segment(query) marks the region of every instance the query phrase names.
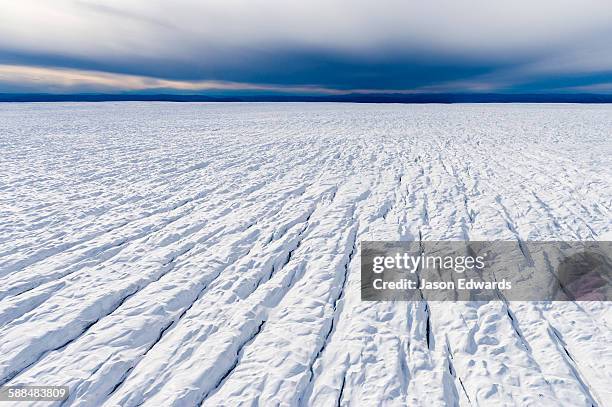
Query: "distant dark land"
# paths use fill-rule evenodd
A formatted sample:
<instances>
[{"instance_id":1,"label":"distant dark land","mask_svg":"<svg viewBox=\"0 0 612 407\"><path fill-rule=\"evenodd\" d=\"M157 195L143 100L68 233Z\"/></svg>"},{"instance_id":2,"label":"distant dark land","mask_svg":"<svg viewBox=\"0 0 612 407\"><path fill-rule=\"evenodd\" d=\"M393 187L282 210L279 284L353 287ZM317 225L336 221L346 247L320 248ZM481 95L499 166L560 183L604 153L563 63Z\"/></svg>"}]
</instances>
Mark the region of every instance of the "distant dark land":
<instances>
[{"instance_id":1,"label":"distant dark land","mask_svg":"<svg viewBox=\"0 0 612 407\"><path fill-rule=\"evenodd\" d=\"M247 95L217 96L186 94L27 94L18 94L0 93L0 102L94 102L117 101L155 101L178 102L335 102L358 103L489 103L612 103L612 94L511 94L489 93L468 93L410 94L354 94L306 96L302 95Z\"/></svg>"}]
</instances>

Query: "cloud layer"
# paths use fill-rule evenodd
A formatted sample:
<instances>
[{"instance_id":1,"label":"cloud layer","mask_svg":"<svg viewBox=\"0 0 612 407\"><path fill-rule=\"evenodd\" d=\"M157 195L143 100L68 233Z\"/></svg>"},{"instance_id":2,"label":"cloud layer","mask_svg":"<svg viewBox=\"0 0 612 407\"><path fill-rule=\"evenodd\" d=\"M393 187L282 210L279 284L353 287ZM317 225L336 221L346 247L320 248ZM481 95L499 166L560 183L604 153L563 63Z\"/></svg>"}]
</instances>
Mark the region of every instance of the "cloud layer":
<instances>
[{"instance_id":1,"label":"cloud layer","mask_svg":"<svg viewBox=\"0 0 612 407\"><path fill-rule=\"evenodd\" d=\"M0 65L0 91L37 88L43 91L74 90L139 90L151 88L171 88L193 91L244 87L248 90L301 92L374 91L551 91L586 87L596 90L598 84L612 82L612 3L608 0L555 0L496 2L484 0L436 0L425 2L414 0L314 0L304 1L270 0L179 0L171 2L158 0L56 0L52 2L36 0L0 0ZM111 75L127 75L131 80L108 81ZM41 69L34 77L33 68Z\"/></svg>"}]
</instances>

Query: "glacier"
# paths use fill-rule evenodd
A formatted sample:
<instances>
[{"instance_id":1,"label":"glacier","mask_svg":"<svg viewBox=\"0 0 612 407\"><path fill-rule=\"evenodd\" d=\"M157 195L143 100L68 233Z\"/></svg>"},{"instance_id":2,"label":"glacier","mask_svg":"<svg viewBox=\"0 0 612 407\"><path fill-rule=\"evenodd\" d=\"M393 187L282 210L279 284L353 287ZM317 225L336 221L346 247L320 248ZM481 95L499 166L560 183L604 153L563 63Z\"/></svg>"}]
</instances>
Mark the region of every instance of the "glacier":
<instances>
[{"instance_id":1,"label":"glacier","mask_svg":"<svg viewBox=\"0 0 612 407\"><path fill-rule=\"evenodd\" d=\"M359 255L361 240L612 240L612 105L533 104L482 104L436 105L300 103L198 103L112 102L104 103L0 103L0 385L66 385L71 395L63 404L73 406L349 406L488 406L493 405L612 406L612 306L606 302L362 302L360 296Z\"/></svg>"}]
</instances>

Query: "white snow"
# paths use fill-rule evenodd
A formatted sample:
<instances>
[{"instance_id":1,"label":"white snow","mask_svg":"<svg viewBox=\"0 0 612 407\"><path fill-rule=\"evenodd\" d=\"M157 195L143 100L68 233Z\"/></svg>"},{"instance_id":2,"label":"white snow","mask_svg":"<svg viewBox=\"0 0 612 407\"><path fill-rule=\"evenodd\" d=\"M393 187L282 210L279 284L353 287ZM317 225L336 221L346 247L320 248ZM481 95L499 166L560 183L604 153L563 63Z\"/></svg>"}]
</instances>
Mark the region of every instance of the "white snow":
<instances>
[{"instance_id":1,"label":"white snow","mask_svg":"<svg viewBox=\"0 0 612 407\"><path fill-rule=\"evenodd\" d=\"M493 302L489 303L413 302L360 302L359 254L360 240L526 240L609 240L612 235L612 105L455 105L60 103L56 104L0 104L0 384L68 385L71 393L66 405L93 406L380 405L471 405L612 406L612 305L604 302Z\"/></svg>"}]
</instances>

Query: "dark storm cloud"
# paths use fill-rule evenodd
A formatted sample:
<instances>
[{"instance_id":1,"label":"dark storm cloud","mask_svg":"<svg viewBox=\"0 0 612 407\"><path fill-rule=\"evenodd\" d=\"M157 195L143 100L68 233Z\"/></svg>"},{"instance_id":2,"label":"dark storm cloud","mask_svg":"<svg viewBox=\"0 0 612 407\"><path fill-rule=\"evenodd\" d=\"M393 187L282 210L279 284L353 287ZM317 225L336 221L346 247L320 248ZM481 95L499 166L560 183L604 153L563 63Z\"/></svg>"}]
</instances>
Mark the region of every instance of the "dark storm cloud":
<instances>
[{"instance_id":1,"label":"dark storm cloud","mask_svg":"<svg viewBox=\"0 0 612 407\"><path fill-rule=\"evenodd\" d=\"M20 67L38 67L141 76L145 78L190 82L186 86L195 88L194 81L220 81L283 87L302 86L340 90L460 91L465 90L536 91L609 82L612 71L612 52L608 44L612 38L612 2L600 0L544 0L537 2L522 0L500 4L482 0L439 0L431 2L384 0L376 2L361 0L310 1L306 2L273 0L145 1L58 0L53 2L23 0L19 2L4 1L0 15L0 64L11 66L0 79L0 86L32 77L32 71L9 78ZM43 71L37 71L40 87L49 83ZM70 85L77 88L76 75L72 71Z\"/></svg>"}]
</instances>

